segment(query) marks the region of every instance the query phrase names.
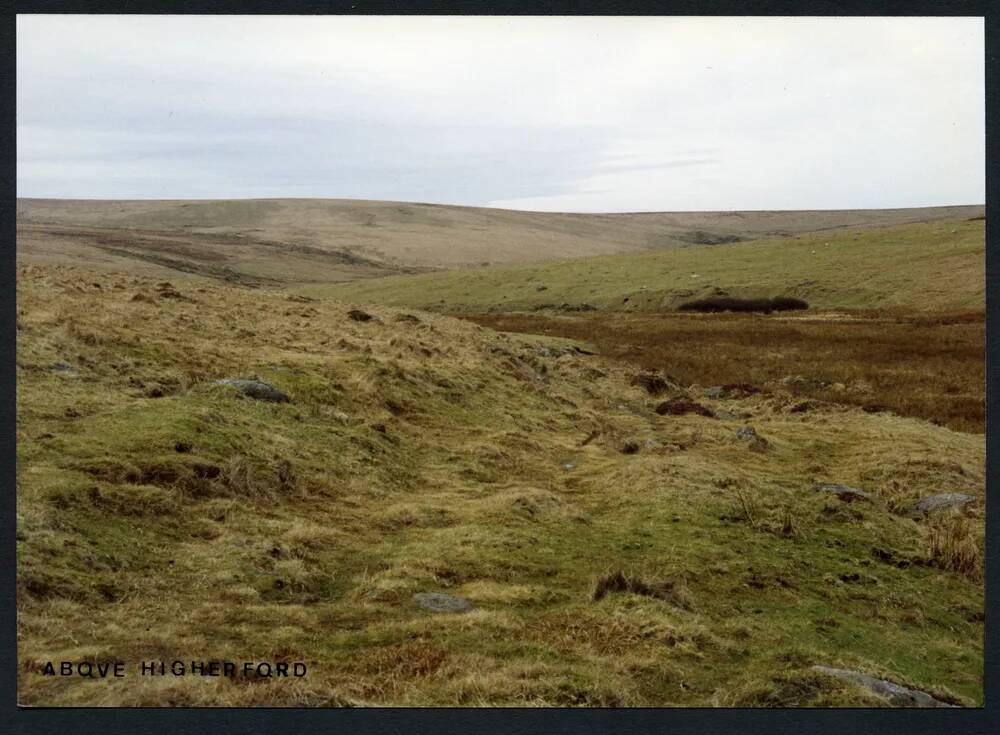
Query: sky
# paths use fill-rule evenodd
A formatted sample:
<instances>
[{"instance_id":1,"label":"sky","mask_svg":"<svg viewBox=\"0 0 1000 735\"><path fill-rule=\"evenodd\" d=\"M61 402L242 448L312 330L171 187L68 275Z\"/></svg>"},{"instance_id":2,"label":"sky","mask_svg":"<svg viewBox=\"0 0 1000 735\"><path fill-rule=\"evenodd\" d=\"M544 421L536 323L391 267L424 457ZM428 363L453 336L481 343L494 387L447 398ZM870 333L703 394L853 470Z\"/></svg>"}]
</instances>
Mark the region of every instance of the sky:
<instances>
[{"instance_id":1,"label":"sky","mask_svg":"<svg viewBox=\"0 0 1000 735\"><path fill-rule=\"evenodd\" d=\"M574 212L875 208L984 203L985 195L984 35L982 18L597 18L20 15L17 20L17 188L21 197L156 199L295 197L374 199Z\"/></svg>"}]
</instances>

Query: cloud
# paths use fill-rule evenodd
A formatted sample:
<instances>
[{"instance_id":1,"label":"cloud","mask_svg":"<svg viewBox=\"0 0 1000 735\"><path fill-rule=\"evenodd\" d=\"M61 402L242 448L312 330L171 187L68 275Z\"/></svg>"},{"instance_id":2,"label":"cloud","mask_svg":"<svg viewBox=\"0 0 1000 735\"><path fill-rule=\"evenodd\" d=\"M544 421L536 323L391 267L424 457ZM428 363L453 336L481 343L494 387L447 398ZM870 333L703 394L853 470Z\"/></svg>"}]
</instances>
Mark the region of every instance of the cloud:
<instances>
[{"instance_id":1,"label":"cloud","mask_svg":"<svg viewBox=\"0 0 1000 735\"><path fill-rule=\"evenodd\" d=\"M609 18L132 16L37 16L18 16L18 191L21 196L144 197L330 196L589 211L913 206L984 201L984 136L983 20L971 18Z\"/></svg>"}]
</instances>

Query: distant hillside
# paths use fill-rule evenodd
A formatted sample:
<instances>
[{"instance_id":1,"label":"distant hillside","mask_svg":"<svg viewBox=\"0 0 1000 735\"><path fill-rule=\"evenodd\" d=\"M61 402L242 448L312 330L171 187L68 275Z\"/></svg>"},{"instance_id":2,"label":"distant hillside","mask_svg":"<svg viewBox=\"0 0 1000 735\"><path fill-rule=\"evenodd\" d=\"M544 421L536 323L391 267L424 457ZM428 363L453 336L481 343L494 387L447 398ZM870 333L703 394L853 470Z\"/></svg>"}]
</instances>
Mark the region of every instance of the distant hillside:
<instances>
[{"instance_id":1,"label":"distant hillside","mask_svg":"<svg viewBox=\"0 0 1000 735\"><path fill-rule=\"evenodd\" d=\"M749 297L786 295L800 298L817 307L869 308L903 306L916 309L982 309L985 305L985 221L979 217L893 226L806 234L795 238L709 246L694 246L538 264L479 268L302 289L307 293L340 299L455 312L528 311L545 308L671 311L684 301L714 295Z\"/></svg>"},{"instance_id":2,"label":"distant hillside","mask_svg":"<svg viewBox=\"0 0 1000 735\"><path fill-rule=\"evenodd\" d=\"M351 200L288 199L213 201L113 201L21 199L17 200L18 258L30 261L95 265L161 275L171 270L244 284L326 283L412 272L495 264L518 264L696 245L709 246L761 238L782 238L810 232L982 216L983 206L918 209L766 212L701 212L613 214L563 214L424 204Z\"/></svg>"}]
</instances>

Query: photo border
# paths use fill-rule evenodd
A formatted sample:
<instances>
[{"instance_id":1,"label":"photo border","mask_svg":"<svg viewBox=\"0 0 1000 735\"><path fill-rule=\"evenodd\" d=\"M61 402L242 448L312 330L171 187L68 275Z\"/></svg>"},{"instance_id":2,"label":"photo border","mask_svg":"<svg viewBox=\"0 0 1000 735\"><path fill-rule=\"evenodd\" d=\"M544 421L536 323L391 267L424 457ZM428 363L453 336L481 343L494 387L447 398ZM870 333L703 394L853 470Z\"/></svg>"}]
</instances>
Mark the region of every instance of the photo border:
<instances>
[{"instance_id":1,"label":"photo border","mask_svg":"<svg viewBox=\"0 0 1000 735\"><path fill-rule=\"evenodd\" d=\"M972 735L1000 731L998 631L1000 616L1000 538L1000 504L989 501L990 489L996 486L1000 431L987 432L986 617L984 659L984 707L960 709L662 709L395 708L347 709L264 708L23 708L16 705L17 680L15 514L16 413L15 354L16 326L16 14L48 13L117 14L545 15L976 16L985 18L986 109L986 231L987 427L996 426L1000 352L992 336L1000 315L997 243L989 225L997 216L998 187L994 176L998 155L992 134L996 129L999 22L989 3L959 0L902 2L818 1L617 2L609 1L487 2L437 0L352 2L225 0L196 2L40 0L17 2L7 9L0 37L0 108L3 136L0 146L6 170L0 218L4 240L0 265L1 347L0 450L0 517L2 521L0 604L3 635L0 653L0 732L25 733L151 732L233 734L342 730L350 732L407 733L444 732L517 734L541 731L582 733L639 733L714 734L875 732L920 735L947 731Z\"/></svg>"}]
</instances>

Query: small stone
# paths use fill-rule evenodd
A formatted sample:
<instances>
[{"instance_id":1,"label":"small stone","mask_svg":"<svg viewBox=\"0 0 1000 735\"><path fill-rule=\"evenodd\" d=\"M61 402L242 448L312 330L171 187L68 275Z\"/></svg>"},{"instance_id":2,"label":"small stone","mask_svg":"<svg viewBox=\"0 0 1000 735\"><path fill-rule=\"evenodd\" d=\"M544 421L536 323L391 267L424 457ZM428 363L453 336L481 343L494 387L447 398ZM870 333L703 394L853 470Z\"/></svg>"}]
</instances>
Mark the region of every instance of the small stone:
<instances>
[{"instance_id":1,"label":"small stone","mask_svg":"<svg viewBox=\"0 0 1000 735\"><path fill-rule=\"evenodd\" d=\"M956 706L939 700L924 692L908 688L887 680L875 678L857 671L836 668L820 665L813 665L813 670L853 682L896 707L916 707L929 708L952 707Z\"/></svg>"},{"instance_id":2,"label":"small stone","mask_svg":"<svg viewBox=\"0 0 1000 735\"><path fill-rule=\"evenodd\" d=\"M812 486L813 492L824 492L833 493L837 495L839 499L849 502L859 499L871 500L873 496L869 493L859 489L840 484L832 483L817 483Z\"/></svg>"},{"instance_id":3,"label":"small stone","mask_svg":"<svg viewBox=\"0 0 1000 735\"><path fill-rule=\"evenodd\" d=\"M959 507L975 500L974 496L961 493L948 492L933 495L924 498L914 505L911 511L911 515L925 515L936 511L954 507Z\"/></svg>"},{"instance_id":4,"label":"small stone","mask_svg":"<svg viewBox=\"0 0 1000 735\"><path fill-rule=\"evenodd\" d=\"M73 370L72 366L65 362L56 362L51 365L50 368L52 371L59 372L72 372Z\"/></svg>"},{"instance_id":5,"label":"small stone","mask_svg":"<svg viewBox=\"0 0 1000 735\"><path fill-rule=\"evenodd\" d=\"M437 613L465 613L475 608L469 601L463 598L445 593L423 592L413 594L413 600L421 607L426 610Z\"/></svg>"},{"instance_id":6,"label":"small stone","mask_svg":"<svg viewBox=\"0 0 1000 735\"><path fill-rule=\"evenodd\" d=\"M708 398L716 399L722 396L723 392L722 386L712 386L704 391L704 396Z\"/></svg>"},{"instance_id":7,"label":"small stone","mask_svg":"<svg viewBox=\"0 0 1000 735\"><path fill-rule=\"evenodd\" d=\"M281 403L290 403L291 399L285 394L270 384L258 380L238 379L224 379L215 381L215 384L233 387L245 396L266 402Z\"/></svg>"},{"instance_id":8,"label":"small stone","mask_svg":"<svg viewBox=\"0 0 1000 735\"><path fill-rule=\"evenodd\" d=\"M757 452L764 452L770 449L770 443L763 437L757 434L755 429L750 426L743 426L736 430L736 436L738 440L747 441L749 450Z\"/></svg>"}]
</instances>

